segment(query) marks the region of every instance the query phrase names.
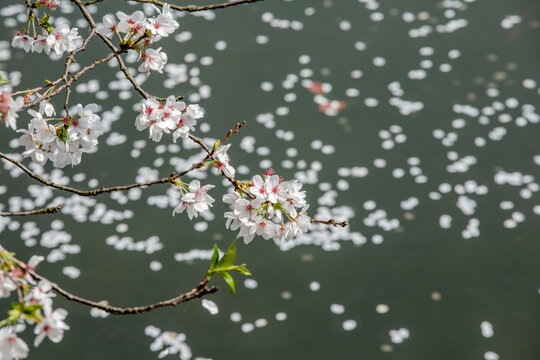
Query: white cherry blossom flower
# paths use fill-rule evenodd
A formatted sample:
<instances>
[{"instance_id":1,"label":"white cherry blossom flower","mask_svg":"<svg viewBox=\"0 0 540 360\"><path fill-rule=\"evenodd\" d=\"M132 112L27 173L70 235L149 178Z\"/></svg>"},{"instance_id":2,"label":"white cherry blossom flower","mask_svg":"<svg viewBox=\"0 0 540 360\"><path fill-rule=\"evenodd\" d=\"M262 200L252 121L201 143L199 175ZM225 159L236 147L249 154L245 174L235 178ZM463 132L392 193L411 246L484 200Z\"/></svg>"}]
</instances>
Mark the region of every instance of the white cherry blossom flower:
<instances>
[{"instance_id":1,"label":"white cherry blossom flower","mask_svg":"<svg viewBox=\"0 0 540 360\"><path fill-rule=\"evenodd\" d=\"M136 34L144 31L144 23L146 19L142 11L136 11L130 15L128 15L121 11L118 11L116 14L120 21L117 26L117 30L120 32L125 33L131 32Z\"/></svg>"},{"instance_id":2,"label":"white cherry blossom flower","mask_svg":"<svg viewBox=\"0 0 540 360\"><path fill-rule=\"evenodd\" d=\"M47 100L44 100L40 102L39 113L44 114L50 117L51 116L56 114L56 112L52 104ZM35 94L38 98L42 96L38 93Z\"/></svg>"},{"instance_id":3,"label":"white cherry blossom flower","mask_svg":"<svg viewBox=\"0 0 540 360\"><path fill-rule=\"evenodd\" d=\"M52 305L53 301L52 299L56 295L51 291L52 287L50 283L46 281L40 281L37 285L33 287L31 291L23 300L29 305L38 305L42 306L45 311L52 309Z\"/></svg>"},{"instance_id":4,"label":"white cherry blossom flower","mask_svg":"<svg viewBox=\"0 0 540 360\"><path fill-rule=\"evenodd\" d=\"M38 35L33 41L32 45L35 53L41 53L43 50L46 54L50 54L51 48L52 50L52 45L54 45L54 39L44 35Z\"/></svg>"},{"instance_id":5,"label":"white cherry blossom flower","mask_svg":"<svg viewBox=\"0 0 540 360\"><path fill-rule=\"evenodd\" d=\"M283 183L279 176L276 175L266 176L265 186L265 190L268 199L271 203L275 203L279 201L284 202L287 198L287 191L286 184Z\"/></svg>"},{"instance_id":6,"label":"white cherry blossom flower","mask_svg":"<svg viewBox=\"0 0 540 360\"><path fill-rule=\"evenodd\" d=\"M223 172L227 177L234 178L235 174L235 169L229 163L230 159L227 153L228 149L230 148L231 144L227 144L219 147L217 151L213 154L216 161L215 167L217 167L219 171Z\"/></svg>"},{"instance_id":7,"label":"white cherry blossom flower","mask_svg":"<svg viewBox=\"0 0 540 360\"><path fill-rule=\"evenodd\" d=\"M111 14L108 14L103 17L103 22L97 25L97 33L107 36L113 35L117 29L117 25L115 19Z\"/></svg>"},{"instance_id":8,"label":"white cherry blossom flower","mask_svg":"<svg viewBox=\"0 0 540 360\"><path fill-rule=\"evenodd\" d=\"M253 179L251 188L250 189L251 194L252 194L264 200L266 200L267 196L267 192L264 180L262 178L260 175L256 175Z\"/></svg>"},{"instance_id":9,"label":"white cherry blossom flower","mask_svg":"<svg viewBox=\"0 0 540 360\"><path fill-rule=\"evenodd\" d=\"M208 194L208 190L214 188L214 185L206 185L201 188L199 180L192 180L189 186L189 192L185 193L181 198L180 202L173 211L173 215L186 211L190 220L197 217L199 213L207 211L211 207L215 200Z\"/></svg>"},{"instance_id":10,"label":"white cherry blossom flower","mask_svg":"<svg viewBox=\"0 0 540 360\"><path fill-rule=\"evenodd\" d=\"M143 61L138 68L138 71L145 72L148 76L151 70L156 71L162 73L164 67L167 62L168 58L166 53L161 52L161 47L156 50L154 49L148 48L141 53L141 57Z\"/></svg>"},{"instance_id":11,"label":"white cherry blossom flower","mask_svg":"<svg viewBox=\"0 0 540 360\"><path fill-rule=\"evenodd\" d=\"M17 335L13 328L9 327L5 327L0 329L0 360L15 360L24 359L28 356L29 348L27 344L21 339Z\"/></svg>"},{"instance_id":12,"label":"white cherry blossom flower","mask_svg":"<svg viewBox=\"0 0 540 360\"><path fill-rule=\"evenodd\" d=\"M34 38L33 38L27 34L23 34L19 33L13 38L12 42L12 46L16 48L22 48L25 52L29 52L34 51L33 42L34 42Z\"/></svg>"},{"instance_id":13,"label":"white cherry blossom flower","mask_svg":"<svg viewBox=\"0 0 540 360\"><path fill-rule=\"evenodd\" d=\"M18 97L17 99L13 99L11 95L11 89L8 87L0 87L0 120L5 123L6 127L10 127L14 130L16 130L16 121L18 117L17 113L23 105L24 102L22 97Z\"/></svg>"},{"instance_id":14,"label":"white cherry blossom flower","mask_svg":"<svg viewBox=\"0 0 540 360\"><path fill-rule=\"evenodd\" d=\"M164 4L162 11L162 13L155 18L149 20L149 24L147 28L150 30L153 35L160 37L166 37L173 33L179 26L178 22L174 19L170 10L170 6L168 4Z\"/></svg>"},{"instance_id":15,"label":"white cherry blossom flower","mask_svg":"<svg viewBox=\"0 0 540 360\"><path fill-rule=\"evenodd\" d=\"M75 50L82 45L82 38L78 34L78 28L71 28L71 30L67 24L63 24L58 26L57 26L49 36L48 38L48 42L54 50L58 56L67 51L69 52Z\"/></svg>"},{"instance_id":16,"label":"white cherry blossom flower","mask_svg":"<svg viewBox=\"0 0 540 360\"><path fill-rule=\"evenodd\" d=\"M249 244L254 238L258 228L256 223L252 221L249 221L243 220L240 229L239 233L237 234L237 238L242 236L245 244Z\"/></svg>"},{"instance_id":17,"label":"white cherry blossom flower","mask_svg":"<svg viewBox=\"0 0 540 360\"><path fill-rule=\"evenodd\" d=\"M43 319L35 326L34 330L34 334L37 335L34 341L34 345L35 347L39 346L45 337L48 337L52 342L57 343L61 341L65 330L69 330L69 327L64 321L67 316L68 312L63 309L57 309L53 311L50 309L45 308L45 315Z\"/></svg>"},{"instance_id":18,"label":"white cherry blossom flower","mask_svg":"<svg viewBox=\"0 0 540 360\"><path fill-rule=\"evenodd\" d=\"M188 138L190 131L194 131L197 120L203 117L203 113L197 104L192 104L184 107L185 112L184 112L176 125L176 129L173 135L173 140L175 143L178 137Z\"/></svg>"},{"instance_id":19,"label":"white cherry blossom flower","mask_svg":"<svg viewBox=\"0 0 540 360\"><path fill-rule=\"evenodd\" d=\"M5 298L10 296L12 291L14 291L17 287L17 286L13 281L6 273L2 272L0 274L0 298Z\"/></svg>"}]
</instances>

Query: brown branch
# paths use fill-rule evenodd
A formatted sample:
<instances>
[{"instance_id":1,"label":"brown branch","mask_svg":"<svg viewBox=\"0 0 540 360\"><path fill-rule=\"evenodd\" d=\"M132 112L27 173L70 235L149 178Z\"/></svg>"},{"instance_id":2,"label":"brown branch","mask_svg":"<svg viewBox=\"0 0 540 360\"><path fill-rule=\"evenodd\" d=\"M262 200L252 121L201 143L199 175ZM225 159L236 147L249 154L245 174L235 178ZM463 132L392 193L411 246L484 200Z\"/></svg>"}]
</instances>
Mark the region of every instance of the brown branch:
<instances>
[{"instance_id":1,"label":"brown branch","mask_svg":"<svg viewBox=\"0 0 540 360\"><path fill-rule=\"evenodd\" d=\"M41 183L50 187L69 192L82 196L95 196L99 194L127 190L134 188L154 185L157 184L169 183L182 176L194 170L204 166L204 160L194 164L188 169L178 174L172 174L171 176L152 181L120 186L106 187L90 190L81 190L57 184L47 180L33 172L18 161L9 157L0 151L0 157L12 163L18 167L31 177Z\"/></svg>"},{"instance_id":2,"label":"brown branch","mask_svg":"<svg viewBox=\"0 0 540 360\"><path fill-rule=\"evenodd\" d=\"M336 222L334 219L326 220L311 219L311 222L320 223L328 225L332 225L335 227L339 226L344 227L345 227L349 224L348 223L347 221L340 222Z\"/></svg>"},{"instance_id":3,"label":"brown branch","mask_svg":"<svg viewBox=\"0 0 540 360\"><path fill-rule=\"evenodd\" d=\"M196 137L191 134L188 135L190 139L198 144L206 151L207 155L203 161L204 162L210 159L214 159L214 149L210 149L201 139ZM250 199L255 199L255 196L254 196L240 187L239 182L233 178L228 176L222 171L222 176L226 178L235 188L235 189L240 191L246 194ZM241 122L242 123L237 123L234 129L230 129L228 133L224 139L220 144L228 140L231 135L236 133L245 125L245 121Z\"/></svg>"},{"instance_id":4,"label":"brown branch","mask_svg":"<svg viewBox=\"0 0 540 360\"><path fill-rule=\"evenodd\" d=\"M28 268L28 266L20 260L13 258L16 264L24 271L30 275L36 280L49 282L53 290L67 299L76 302L99 309L108 313L115 315L131 315L151 311L157 308L168 306L177 306L182 303L211 294L217 292L218 288L214 286L207 287L209 279L205 279L199 283L196 287L189 291L181 294L173 298L148 305L132 307L118 307L109 305L102 302L96 302L73 294L65 290L55 283L52 282L43 276L38 274L33 270Z\"/></svg>"},{"instance_id":5,"label":"brown branch","mask_svg":"<svg viewBox=\"0 0 540 360\"><path fill-rule=\"evenodd\" d=\"M70 77L64 84L58 87L55 87L57 84L64 80L64 76L63 76L54 82L43 87L53 86L55 90L49 92L45 95L25 104L21 109L24 109L32 107L44 100L50 99L59 93L66 88L72 83L77 80L85 73L90 70L94 69L96 66L108 61L114 57L119 55L115 53L101 59L96 60L91 64L83 68L78 72ZM119 52L124 52L127 50L119 50ZM23 92L28 92L27 90Z\"/></svg>"},{"instance_id":6,"label":"brown branch","mask_svg":"<svg viewBox=\"0 0 540 360\"><path fill-rule=\"evenodd\" d=\"M221 9L233 6L244 4L252 3L260 1L265 1L263 0L237 0L235 1L231 1L227 3L217 4L213 5L199 6L180 6L172 4L169 4L170 8L179 11L195 12L199 11L214 10ZM140 3L148 3L153 4L159 6L163 6L164 2L156 0L133 0Z\"/></svg>"},{"instance_id":7,"label":"brown branch","mask_svg":"<svg viewBox=\"0 0 540 360\"><path fill-rule=\"evenodd\" d=\"M230 129L225 137L221 142L221 144L225 143L232 135L237 133L242 127L246 125L246 122L244 121L237 123L234 129Z\"/></svg>"},{"instance_id":8,"label":"brown branch","mask_svg":"<svg viewBox=\"0 0 540 360\"><path fill-rule=\"evenodd\" d=\"M0 212L0 216L8 217L11 216L24 216L33 215L48 214L55 213L61 210L64 207L61 205L59 206L53 207L34 210L29 211L13 212Z\"/></svg>"}]
</instances>

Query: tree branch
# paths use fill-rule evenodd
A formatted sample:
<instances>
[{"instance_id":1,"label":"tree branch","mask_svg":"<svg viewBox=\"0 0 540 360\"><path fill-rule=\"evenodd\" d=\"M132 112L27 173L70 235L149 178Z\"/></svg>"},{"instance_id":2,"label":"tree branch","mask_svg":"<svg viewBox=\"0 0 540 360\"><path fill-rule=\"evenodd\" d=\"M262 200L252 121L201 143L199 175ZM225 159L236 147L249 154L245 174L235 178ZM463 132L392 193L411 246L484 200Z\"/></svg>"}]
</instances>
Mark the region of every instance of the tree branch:
<instances>
[{"instance_id":1,"label":"tree branch","mask_svg":"<svg viewBox=\"0 0 540 360\"><path fill-rule=\"evenodd\" d=\"M347 221L340 222L336 222L334 219L326 220L311 219L311 222L320 223L328 225L332 225L335 227L339 226L344 227L345 227L349 224L348 223Z\"/></svg>"},{"instance_id":2,"label":"tree branch","mask_svg":"<svg viewBox=\"0 0 540 360\"><path fill-rule=\"evenodd\" d=\"M252 3L260 1L265 1L263 0L238 0L234 1L231 1L227 3L217 4L213 5L197 6L180 6L172 4L169 4L170 8L179 11L196 12L201 11L222 9L225 8L238 5ZM159 6L163 6L164 2L156 0L133 0L140 3L148 3L153 4Z\"/></svg>"},{"instance_id":3,"label":"tree branch","mask_svg":"<svg viewBox=\"0 0 540 360\"><path fill-rule=\"evenodd\" d=\"M103 187L98 189L88 190L81 190L74 188L57 184L47 180L33 172L18 161L9 157L0 151L0 157L12 163L18 167L31 177L41 183L50 187L69 192L82 196L94 196L105 193L128 190L134 188L159 184L168 183L196 169L203 167L204 163L204 160L194 164L188 169L178 174L172 174L171 176L152 181L120 186L108 187Z\"/></svg>"},{"instance_id":4,"label":"tree branch","mask_svg":"<svg viewBox=\"0 0 540 360\"><path fill-rule=\"evenodd\" d=\"M148 305L132 307L118 307L109 305L102 302L96 302L73 294L65 290L55 283L52 282L43 276L37 273L20 260L13 258L18 267L38 281L46 281L51 284L52 289L59 294L69 300L93 307L114 315L131 315L151 311L157 308L168 306L177 306L182 303L211 294L217 292L218 288L214 286L209 287L207 286L209 279L205 279L199 283L196 287L189 291L181 294L173 298Z\"/></svg>"},{"instance_id":5,"label":"tree branch","mask_svg":"<svg viewBox=\"0 0 540 360\"><path fill-rule=\"evenodd\" d=\"M66 81L64 75L55 81L47 85L30 90L20 91L14 94L38 91L46 87L54 87L54 90L49 92L45 95L37 98L34 100L23 105L22 109L20 110L32 107L44 100L50 99L59 93L64 89L70 86L70 84L79 79L82 75L88 71L94 69L98 65L108 61L114 57L119 55L115 53L101 59L96 60L91 64L81 69L80 71L73 75ZM64 80L64 84L58 87L55 86ZM117 50L121 53L127 50Z\"/></svg>"},{"instance_id":6,"label":"tree branch","mask_svg":"<svg viewBox=\"0 0 540 360\"><path fill-rule=\"evenodd\" d=\"M33 215L48 214L55 213L59 211L63 208L62 204L61 206L46 208L28 211L16 212L0 212L0 216L8 217L11 216L24 216Z\"/></svg>"}]
</instances>

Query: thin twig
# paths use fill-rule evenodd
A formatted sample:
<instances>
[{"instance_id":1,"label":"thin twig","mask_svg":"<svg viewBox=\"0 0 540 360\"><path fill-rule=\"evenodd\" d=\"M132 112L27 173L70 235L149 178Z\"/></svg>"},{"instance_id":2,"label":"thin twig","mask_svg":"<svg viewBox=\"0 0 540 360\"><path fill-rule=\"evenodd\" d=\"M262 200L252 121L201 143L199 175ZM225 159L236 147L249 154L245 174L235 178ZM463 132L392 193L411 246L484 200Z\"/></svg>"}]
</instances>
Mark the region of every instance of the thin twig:
<instances>
[{"instance_id":1,"label":"thin twig","mask_svg":"<svg viewBox=\"0 0 540 360\"><path fill-rule=\"evenodd\" d=\"M52 207L40 209L28 211L14 212L0 212L0 216L6 217L13 216L24 216L33 215L50 214L55 213L61 210L64 207L61 205L59 206Z\"/></svg>"},{"instance_id":2,"label":"thin twig","mask_svg":"<svg viewBox=\"0 0 540 360\"><path fill-rule=\"evenodd\" d=\"M214 149L210 149L201 139L191 134L188 135L190 139L198 144L206 151L207 155L203 161L204 162L210 159L214 159ZM222 172L222 176L226 178L235 188L245 194L251 199L255 199L255 196L251 194L244 191L240 186L238 181ZM237 133L239 129L245 125L245 121L241 123L237 123L234 129L229 130L228 134L224 139L225 142L232 134Z\"/></svg>"},{"instance_id":3,"label":"thin twig","mask_svg":"<svg viewBox=\"0 0 540 360\"><path fill-rule=\"evenodd\" d=\"M348 223L347 221L340 222L336 222L334 219L326 220L311 219L311 222L320 223L328 225L332 225L335 227L339 226L344 227L345 227L349 224Z\"/></svg>"},{"instance_id":4,"label":"thin twig","mask_svg":"<svg viewBox=\"0 0 540 360\"><path fill-rule=\"evenodd\" d=\"M154 185L157 184L169 183L182 176L194 170L204 166L204 161L195 163L188 169L178 174L174 174L168 177L162 178L157 180L120 186L106 187L90 190L81 190L57 184L47 180L33 172L18 161L9 157L0 151L0 157L14 164L34 179L50 187L69 192L82 196L94 196L105 193L128 190L134 188Z\"/></svg>"},{"instance_id":5,"label":"thin twig","mask_svg":"<svg viewBox=\"0 0 540 360\"><path fill-rule=\"evenodd\" d=\"M221 144L224 144L231 136L239 131L242 127L246 125L246 122L244 121L237 123L234 129L230 129L225 137L221 142Z\"/></svg>"},{"instance_id":6,"label":"thin twig","mask_svg":"<svg viewBox=\"0 0 540 360\"><path fill-rule=\"evenodd\" d=\"M180 6L172 4L169 4L170 8L178 11L197 12L199 11L214 10L226 8L233 6L244 4L252 3L260 1L265 1L263 0L238 0L234 1L231 1L227 3L218 4L201 6ZM140 3L148 3L153 4L159 6L163 6L164 2L156 0L133 0Z\"/></svg>"},{"instance_id":7,"label":"thin twig","mask_svg":"<svg viewBox=\"0 0 540 360\"><path fill-rule=\"evenodd\" d=\"M62 81L63 81L63 76L54 82L46 86L52 86L56 88L52 91L49 91L46 95L39 97L32 101L25 104L21 109L24 109L32 107L44 100L47 100L53 97L59 93L69 85L66 84L70 84L79 79L82 75L88 71L94 69L98 65L108 61L119 54L114 53L104 58L96 60L91 64L83 68L78 72L70 77L67 82L60 86L56 87L54 86ZM127 50L119 50L119 53L125 52ZM27 90L23 92L27 92Z\"/></svg>"},{"instance_id":8,"label":"thin twig","mask_svg":"<svg viewBox=\"0 0 540 360\"><path fill-rule=\"evenodd\" d=\"M86 6L97 3L104 1L105 0L88 0L90 1L86 1L82 4L85 6Z\"/></svg>"},{"instance_id":9,"label":"thin twig","mask_svg":"<svg viewBox=\"0 0 540 360\"><path fill-rule=\"evenodd\" d=\"M132 307L120 307L108 305L103 302L96 302L73 294L65 290L55 283L52 282L43 276L28 268L26 264L19 260L14 258L15 263L24 271L30 275L36 280L49 282L53 290L67 299L76 302L99 309L114 315L131 315L151 311L157 308L168 306L177 306L182 303L211 294L217 292L218 288L214 286L207 287L209 279L205 279L199 283L196 287L189 291L181 294L173 298L148 305Z\"/></svg>"}]
</instances>

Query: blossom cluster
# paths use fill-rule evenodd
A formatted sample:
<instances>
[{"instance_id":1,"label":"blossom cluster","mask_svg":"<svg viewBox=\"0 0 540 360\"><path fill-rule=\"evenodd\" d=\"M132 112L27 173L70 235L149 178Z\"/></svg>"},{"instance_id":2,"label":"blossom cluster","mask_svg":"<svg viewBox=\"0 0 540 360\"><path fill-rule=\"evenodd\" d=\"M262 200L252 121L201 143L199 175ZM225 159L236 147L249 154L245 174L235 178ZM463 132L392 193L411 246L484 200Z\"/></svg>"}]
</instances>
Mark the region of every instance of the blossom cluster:
<instances>
[{"instance_id":1,"label":"blossom cluster","mask_svg":"<svg viewBox=\"0 0 540 360\"><path fill-rule=\"evenodd\" d=\"M204 212L209 210L215 200L208 194L208 190L209 190L215 187L212 185L206 185L201 187L199 180L194 180L188 185L179 181L175 183L180 189L182 193L181 201L175 208L172 215L186 211L190 220L197 217L200 212Z\"/></svg>"},{"instance_id":2,"label":"blossom cluster","mask_svg":"<svg viewBox=\"0 0 540 360\"><path fill-rule=\"evenodd\" d=\"M143 101L139 109L139 114L136 119L135 124L136 128L141 131L149 128L149 137L153 140L157 142L161 140L163 133L172 133L174 143L179 137L186 138L189 136L189 132L195 130L194 126L197 124L197 120L202 118L204 115L198 104L187 105L181 101L176 101L175 97L172 95L167 98L165 103L161 103L154 99L150 98Z\"/></svg>"},{"instance_id":3,"label":"blossom cluster","mask_svg":"<svg viewBox=\"0 0 540 360\"><path fill-rule=\"evenodd\" d=\"M14 37L12 41L12 46L16 48L21 48L26 52L34 52L39 53L44 52L48 54L53 50L59 56L66 52L70 52L75 50L81 46L83 41L76 28L71 28L66 24L61 24L55 28L47 27L43 34L38 35L34 33L33 37L29 32L19 31Z\"/></svg>"},{"instance_id":4,"label":"blossom cluster","mask_svg":"<svg viewBox=\"0 0 540 360\"><path fill-rule=\"evenodd\" d=\"M0 298L10 297L12 292L16 290L19 294L19 302L14 302L7 318L0 322L0 359L23 359L27 357L29 350L28 345L17 335L26 329L26 325L35 325L34 330L35 337L34 342L35 347L39 346L46 337L56 344L62 340L64 332L70 328L65 322L67 311L63 309L53 309L53 299L55 295L52 291L52 285L46 281L36 283L28 271L34 269L44 258L40 256L33 256L27 265L20 264L13 260L12 255L2 250L0 266L4 269L0 275Z\"/></svg>"},{"instance_id":5,"label":"blossom cluster","mask_svg":"<svg viewBox=\"0 0 540 360\"><path fill-rule=\"evenodd\" d=\"M231 205L233 211L225 212L226 227L232 230L240 229L237 237L243 237L246 244L252 241L256 234L267 240L273 238L277 241L293 239L299 232L307 232L311 226L311 219L306 212L309 206L305 199L305 191L301 191L302 183L296 180L290 181L285 181L270 170L263 176L257 175L249 182L241 184L240 190L236 189L235 193L231 193L223 195L223 201Z\"/></svg>"},{"instance_id":6,"label":"blossom cluster","mask_svg":"<svg viewBox=\"0 0 540 360\"><path fill-rule=\"evenodd\" d=\"M116 33L121 39L121 44L126 45L140 52L140 57L143 61L138 68L139 72L144 72L148 74L151 70L161 72L168 59L167 54L161 51L162 48L154 49L147 47L163 38L167 37L175 31L179 26L178 22L175 20L168 4L164 4L161 11L157 8L158 15L147 19L142 11L136 11L130 15L120 11L115 14L119 21L118 23L114 16L109 14L104 16L103 22L98 25L97 32L105 36L112 36ZM144 50L140 48L140 45L145 46ZM123 38L120 33L124 34Z\"/></svg>"},{"instance_id":7,"label":"blossom cluster","mask_svg":"<svg viewBox=\"0 0 540 360\"><path fill-rule=\"evenodd\" d=\"M16 130L16 121L18 117L17 111L18 112L22 106L24 102L22 96L15 99L11 96L11 90L7 87L0 87L0 120L5 123L6 127L10 127L14 130Z\"/></svg>"},{"instance_id":8,"label":"blossom cluster","mask_svg":"<svg viewBox=\"0 0 540 360\"><path fill-rule=\"evenodd\" d=\"M34 162L43 165L49 160L56 166L61 168L69 164L78 165L81 161L82 153L95 151L98 143L97 138L103 134L103 127L99 116L95 113L98 109L97 104L90 104L83 107L80 103L69 115L59 118L44 118L44 115L49 116L55 115L55 111L51 104L42 101L39 111L27 110L32 117L27 129L17 130L23 134L19 139L19 145L25 147L23 157L31 157ZM54 121L58 121L55 125L50 124Z\"/></svg>"}]
</instances>

